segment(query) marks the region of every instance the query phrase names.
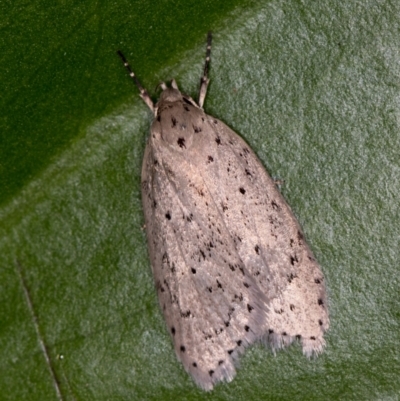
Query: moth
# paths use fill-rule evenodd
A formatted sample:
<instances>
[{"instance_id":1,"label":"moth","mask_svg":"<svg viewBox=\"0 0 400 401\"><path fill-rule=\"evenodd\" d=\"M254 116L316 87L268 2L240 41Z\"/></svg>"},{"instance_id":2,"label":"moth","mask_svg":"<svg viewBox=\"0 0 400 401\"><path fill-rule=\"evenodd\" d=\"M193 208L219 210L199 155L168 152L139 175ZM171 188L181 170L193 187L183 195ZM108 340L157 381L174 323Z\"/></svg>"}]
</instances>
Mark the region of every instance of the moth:
<instances>
[{"instance_id":1,"label":"moth","mask_svg":"<svg viewBox=\"0 0 400 401\"><path fill-rule=\"evenodd\" d=\"M306 356L321 353L325 344L323 336L329 325L324 276L306 241L295 216L256 155L242 138L221 121L205 113L203 107L209 81L208 75L211 49L211 34L209 32L204 70L197 104L191 97L181 93L174 79L170 87L161 82L162 93L157 103L153 103L147 91L143 88L122 53L118 53L140 92L140 96L154 114L154 118L144 155L141 176L142 197L151 267L160 304L178 358L197 384L205 390L210 390L220 381L231 381L236 373L235 362L247 346L257 341L263 341L275 350L291 344L295 339L299 341Z\"/></svg>"}]
</instances>

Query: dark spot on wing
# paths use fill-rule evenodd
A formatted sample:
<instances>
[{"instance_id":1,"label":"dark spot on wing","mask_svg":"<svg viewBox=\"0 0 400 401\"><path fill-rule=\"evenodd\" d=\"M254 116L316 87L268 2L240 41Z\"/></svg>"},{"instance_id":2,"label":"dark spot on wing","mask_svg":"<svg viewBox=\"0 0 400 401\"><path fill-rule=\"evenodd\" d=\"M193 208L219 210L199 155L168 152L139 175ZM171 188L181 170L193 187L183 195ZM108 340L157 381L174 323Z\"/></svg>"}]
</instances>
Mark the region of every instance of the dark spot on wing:
<instances>
[{"instance_id":1,"label":"dark spot on wing","mask_svg":"<svg viewBox=\"0 0 400 401\"><path fill-rule=\"evenodd\" d=\"M274 210L280 210L280 208L277 203L273 200L272 199L271 204Z\"/></svg>"},{"instance_id":2,"label":"dark spot on wing","mask_svg":"<svg viewBox=\"0 0 400 401\"><path fill-rule=\"evenodd\" d=\"M189 310L185 312L181 312L181 317L184 318L189 318L191 315L191 311Z\"/></svg>"},{"instance_id":3,"label":"dark spot on wing","mask_svg":"<svg viewBox=\"0 0 400 401\"><path fill-rule=\"evenodd\" d=\"M180 148L181 148L185 147L186 149L185 140L185 139L181 137L179 138L178 138L177 142Z\"/></svg>"},{"instance_id":4,"label":"dark spot on wing","mask_svg":"<svg viewBox=\"0 0 400 401\"><path fill-rule=\"evenodd\" d=\"M299 231L297 232L297 236L299 243L300 245L301 243L304 239L304 235Z\"/></svg>"}]
</instances>

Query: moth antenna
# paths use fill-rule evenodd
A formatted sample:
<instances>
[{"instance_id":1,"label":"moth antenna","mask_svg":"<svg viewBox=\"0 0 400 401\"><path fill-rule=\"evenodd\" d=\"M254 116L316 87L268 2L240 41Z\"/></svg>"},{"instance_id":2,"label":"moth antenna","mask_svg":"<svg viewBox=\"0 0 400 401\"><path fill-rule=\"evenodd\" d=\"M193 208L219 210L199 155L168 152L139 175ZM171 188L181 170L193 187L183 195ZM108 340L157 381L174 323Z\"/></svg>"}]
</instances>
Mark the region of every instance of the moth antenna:
<instances>
[{"instance_id":1,"label":"moth antenna","mask_svg":"<svg viewBox=\"0 0 400 401\"><path fill-rule=\"evenodd\" d=\"M146 89L144 89L140 82L131 68L125 57L122 52L118 50L117 53L122 60L124 65L128 72L130 76L133 80L140 92L140 96L147 105L151 110L155 114L155 110L154 105Z\"/></svg>"},{"instance_id":2,"label":"moth antenna","mask_svg":"<svg viewBox=\"0 0 400 401\"><path fill-rule=\"evenodd\" d=\"M207 89L209 82L208 74L210 62L212 35L213 34L209 30L207 38L207 42L206 55L204 68L203 75L200 80L200 87L198 105L199 103L200 108L203 108L203 106L207 91Z\"/></svg>"}]
</instances>

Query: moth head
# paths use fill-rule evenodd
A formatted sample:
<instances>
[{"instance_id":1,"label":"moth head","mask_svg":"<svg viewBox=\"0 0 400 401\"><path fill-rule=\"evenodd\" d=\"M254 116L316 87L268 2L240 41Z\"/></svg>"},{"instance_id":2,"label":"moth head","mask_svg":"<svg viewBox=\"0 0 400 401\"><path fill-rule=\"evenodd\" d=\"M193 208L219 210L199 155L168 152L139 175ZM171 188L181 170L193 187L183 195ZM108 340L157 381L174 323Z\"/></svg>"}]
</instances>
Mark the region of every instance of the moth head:
<instances>
[{"instance_id":1,"label":"moth head","mask_svg":"<svg viewBox=\"0 0 400 401\"><path fill-rule=\"evenodd\" d=\"M188 104L190 104L196 107L200 107L196 103L191 97L181 93L174 78L172 79L170 88L163 82L158 85L162 88L162 92L159 98L158 102L156 106L156 110L162 110L167 103L171 103L178 102L182 101Z\"/></svg>"},{"instance_id":2,"label":"moth head","mask_svg":"<svg viewBox=\"0 0 400 401\"><path fill-rule=\"evenodd\" d=\"M162 91L162 92L158 101L158 106L159 106L163 103L171 103L179 101L182 101L182 95L179 89L171 88L167 88Z\"/></svg>"}]
</instances>

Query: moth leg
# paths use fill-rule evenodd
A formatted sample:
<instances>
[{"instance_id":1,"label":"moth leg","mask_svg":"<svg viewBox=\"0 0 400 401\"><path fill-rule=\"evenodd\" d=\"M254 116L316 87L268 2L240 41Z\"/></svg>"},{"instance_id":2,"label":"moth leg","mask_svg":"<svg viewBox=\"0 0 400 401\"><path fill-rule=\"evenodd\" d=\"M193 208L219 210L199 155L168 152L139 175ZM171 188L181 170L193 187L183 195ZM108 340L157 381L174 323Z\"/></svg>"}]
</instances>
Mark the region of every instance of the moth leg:
<instances>
[{"instance_id":1,"label":"moth leg","mask_svg":"<svg viewBox=\"0 0 400 401\"><path fill-rule=\"evenodd\" d=\"M119 55L123 62L125 67L128 71L130 76L134 81L135 85L136 85L140 92L140 96L154 114L155 110L154 105L146 89L143 88L143 87L132 70L125 57L122 53L121 51L117 51L118 56Z\"/></svg>"},{"instance_id":2,"label":"moth leg","mask_svg":"<svg viewBox=\"0 0 400 401\"><path fill-rule=\"evenodd\" d=\"M209 82L208 73L210 61L211 47L212 37L211 30L208 34L207 41L206 56L203 75L200 80L200 87L198 104L200 108L203 108L203 106L207 91L207 89Z\"/></svg>"}]
</instances>

